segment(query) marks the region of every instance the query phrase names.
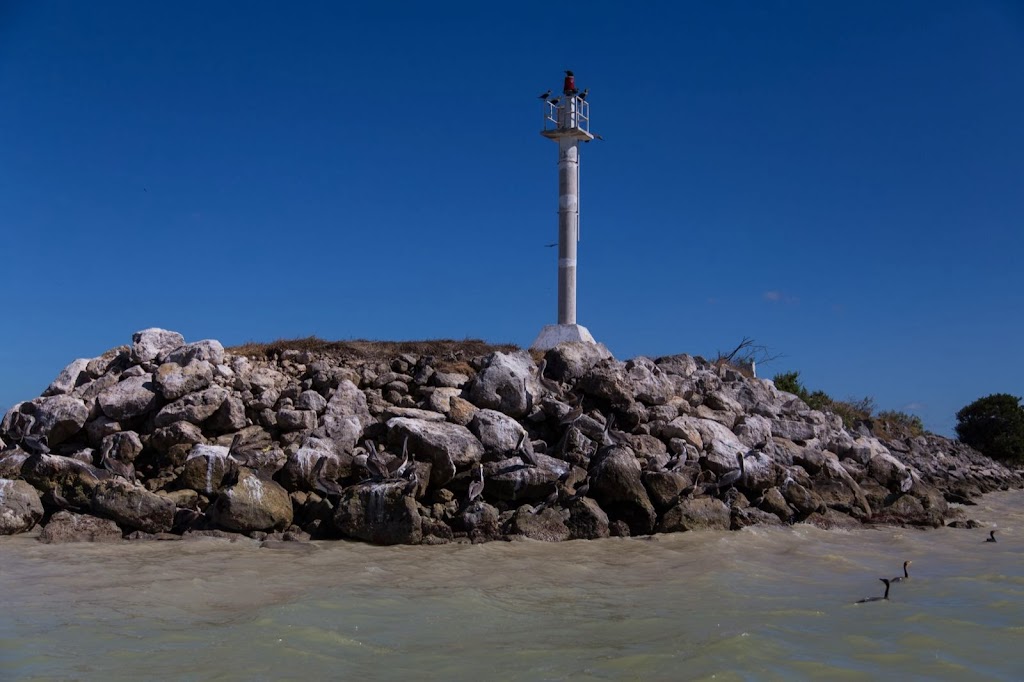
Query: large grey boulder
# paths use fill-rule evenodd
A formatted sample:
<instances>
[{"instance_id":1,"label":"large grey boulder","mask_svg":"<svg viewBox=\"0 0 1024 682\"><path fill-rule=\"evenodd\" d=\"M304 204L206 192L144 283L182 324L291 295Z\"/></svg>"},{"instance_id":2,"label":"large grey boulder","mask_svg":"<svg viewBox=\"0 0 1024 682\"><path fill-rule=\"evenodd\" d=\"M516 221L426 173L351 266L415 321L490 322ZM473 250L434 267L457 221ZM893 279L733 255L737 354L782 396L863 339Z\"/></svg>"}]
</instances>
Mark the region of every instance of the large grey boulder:
<instances>
[{"instance_id":1,"label":"large grey boulder","mask_svg":"<svg viewBox=\"0 0 1024 682\"><path fill-rule=\"evenodd\" d=\"M560 512L553 508L546 508L539 512L535 513L527 506L523 506L516 511L509 523L509 530L511 534L521 535L535 540L547 542L558 542L567 540L572 537L572 532L566 524Z\"/></svg>"},{"instance_id":2,"label":"large grey boulder","mask_svg":"<svg viewBox=\"0 0 1024 682\"><path fill-rule=\"evenodd\" d=\"M612 355L604 345L582 342L567 342L562 343L547 351L545 358L547 365L546 375L559 382L572 385L585 375L589 370L602 360L611 359Z\"/></svg>"},{"instance_id":3,"label":"large grey boulder","mask_svg":"<svg viewBox=\"0 0 1024 682\"><path fill-rule=\"evenodd\" d=\"M339 382L319 419L319 426L314 434L331 439L336 445L338 451L351 453L365 428L374 422L368 408L365 394L351 381L344 379Z\"/></svg>"},{"instance_id":4,"label":"large grey boulder","mask_svg":"<svg viewBox=\"0 0 1024 682\"><path fill-rule=\"evenodd\" d=\"M91 502L91 510L98 516L114 520L121 528L129 530L140 530L147 533L169 532L174 524L175 504L169 499L151 492L142 487L123 480L110 480L99 483L94 490Z\"/></svg>"},{"instance_id":5,"label":"large grey boulder","mask_svg":"<svg viewBox=\"0 0 1024 682\"><path fill-rule=\"evenodd\" d=\"M205 389L211 384L214 375L213 366L206 360L195 360L183 366L173 362L166 362L160 365L154 375L154 382L165 400L172 401L191 393Z\"/></svg>"},{"instance_id":6,"label":"large grey boulder","mask_svg":"<svg viewBox=\"0 0 1024 682\"><path fill-rule=\"evenodd\" d=\"M592 460L589 473L591 481L588 496L594 498L612 521L620 520L628 524L632 536L652 533L657 515L641 479L641 468L633 452L627 448L620 446L610 446L600 449Z\"/></svg>"},{"instance_id":7,"label":"large grey boulder","mask_svg":"<svg viewBox=\"0 0 1024 682\"><path fill-rule=\"evenodd\" d=\"M145 375L127 378L101 392L98 397L98 403L105 416L116 421L120 421L146 414L157 407L159 400L156 386L153 382L151 373Z\"/></svg>"},{"instance_id":8,"label":"large grey boulder","mask_svg":"<svg viewBox=\"0 0 1024 682\"><path fill-rule=\"evenodd\" d=\"M383 545L404 544L419 544L423 538L420 514L414 498L404 494L405 482L400 481L392 483L370 483L357 485L347 488L339 501L333 524L344 535Z\"/></svg>"},{"instance_id":9,"label":"large grey boulder","mask_svg":"<svg viewBox=\"0 0 1024 682\"><path fill-rule=\"evenodd\" d=\"M31 530L42 517L44 512L43 505L35 488L25 481L0 478L0 535L11 535Z\"/></svg>"},{"instance_id":10,"label":"large grey boulder","mask_svg":"<svg viewBox=\"0 0 1024 682\"><path fill-rule=\"evenodd\" d=\"M32 456L26 459L22 468L22 477L38 490L45 492L49 491L66 499L71 506L86 507L90 504L94 489L102 481L111 477L108 472L74 458L48 454Z\"/></svg>"},{"instance_id":11,"label":"large grey boulder","mask_svg":"<svg viewBox=\"0 0 1024 682\"><path fill-rule=\"evenodd\" d=\"M700 435L704 446L704 454L706 458L706 467L718 476L737 467L737 455L745 454L747 449L734 433L730 429L715 421L708 419L694 419L692 423Z\"/></svg>"},{"instance_id":12,"label":"large grey boulder","mask_svg":"<svg viewBox=\"0 0 1024 682\"><path fill-rule=\"evenodd\" d=\"M570 518L565 522L573 539L590 539L605 538L610 536L609 520L608 515L604 512L596 501L590 498L584 497L570 503Z\"/></svg>"},{"instance_id":13,"label":"large grey boulder","mask_svg":"<svg viewBox=\"0 0 1024 682\"><path fill-rule=\"evenodd\" d=\"M76 514L66 511L59 511L53 515L40 532L39 541L50 544L73 542L120 542L123 536L122 531L113 520L98 518L94 516Z\"/></svg>"},{"instance_id":14,"label":"large grey boulder","mask_svg":"<svg viewBox=\"0 0 1024 682\"><path fill-rule=\"evenodd\" d=\"M571 468L570 463L538 453L534 455L539 466L529 466L518 455L485 465L485 476L487 483L487 496L496 500L512 501L537 500L545 497L552 491L554 483L565 476Z\"/></svg>"},{"instance_id":15,"label":"large grey boulder","mask_svg":"<svg viewBox=\"0 0 1024 682\"><path fill-rule=\"evenodd\" d=\"M132 360L137 363L151 362L157 359L162 355L184 344L184 337L179 333L158 328L149 328L134 333L132 339Z\"/></svg>"},{"instance_id":16,"label":"large grey boulder","mask_svg":"<svg viewBox=\"0 0 1024 682\"><path fill-rule=\"evenodd\" d=\"M470 430L479 440L487 452L493 453L503 456L513 454L520 439L525 434L525 430L518 421L497 410L481 409L476 412L468 426ZM523 446L532 454L532 445L527 439Z\"/></svg>"},{"instance_id":17,"label":"large grey boulder","mask_svg":"<svg viewBox=\"0 0 1024 682\"><path fill-rule=\"evenodd\" d=\"M624 366L625 374L624 379L634 399L646 405L661 405L667 403L675 393L675 384L656 363L646 357L638 357L626 362Z\"/></svg>"},{"instance_id":18,"label":"large grey boulder","mask_svg":"<svg viewBox=\"0 0 1024 682\"><path fill-rule=\"evenodd\" d=\"M399 448L407 436L409 450L420 458L428 459L433 463L431 486L443 486L454 478L456 470L464 469L480 461L484 451L484 447L468 428L448 422L433 422L404 418L393 418L386 422L388 433L388 443L394 448Z\"/></svg>"},{"instance_id":19,"label":"large grey boulder","mask_svg":"<svg viewBox=\"0 0 1024 682\"><path fill-rule=\"evenodd\" d=\"M163 407L155 416L153 424L157 427L164 427L178 421L186 421L199 425L214 415L228 397L230 392L221 386L214 386L205 390L187 395Z\"/></svg>"},{"instance_id":20,"label":"large grey boulder","mask_svg":"<svg viewBox=\"0 0 1024 682\"><path fill-rule=\"evenodd\" d=\"M496 410L513 417L521 417L528 413L532 406L533 396L540 395L540 387L535 375L536 369L531 356L525 350L512 353L496 352L487 357L483 368L464 390L464 397L478 407Z\"/></svg>"},{"instance_id":21,"label":"large grey boulder","mask_svg":"<svg viewBox=\"0 0 1024 682\"><path fill-rule=\"evenodd\" d=\"M204 362L214 365L223 365L225 358L225 350L218 340L207 339L182 345L166 353L163 359L164 362L175 363L181 365L186 365L196 362Z\"/></svg>"},{"instance_id":22,"label":"large grey boulder","mask_svg":"<svg viewBox=\"0 0 1024 682\"><path fill-rule=\"evenodd\" d=\"M134 462L137 457L143 450L143 445L139 436L135 431L122 431L105 436L101 442L101 453L105 453L114 458L124 462Z\"/></svg>"},{"instance_id":23,"label":"large grey boulder","mask_svg":"<svg viewBox=\"0 0 1024 682\"><path fill-rule=\"evenodd\" d=\"M245 533L256 531L284 530L292 523L293 517L292 503L287 491L273 480L261 478L249 469L240 468L237 483L220 492L212 506L212 519L216 525L223 529Z\"/></svg>"},{"instance_id":24,"label":"large grey boulder","mask_svg":"<svg viewBox=\"0 0 1024 682\"><path fill-rule=\"evenodd\" d=\"M90 359L76 359L64 368L52 382L44 392L43 396L49 396L69 393L81 383L84 383L89 378L86 372Z\"/></svg>"},{"instance_id":25,"label":"large grey boulder","mask_svg":"<svg viewBox=\"0 0 1024 682\"><path fill-rule=\"evenodd\" d=\"M729 506L717 498L702 497L693 499L685 498L665 513L658 525L658 531L665 533L698 530L728 530L731 526L731 512Z\"/></svg>"},{"instance_id":26,"label":"large grey boulder","mask_svg":"<svg viewBox=\"0 0 1024 682\"><path fill-rule=\"evenodd\" d=\"M218 492L225 479L233 478L238 471L238 463L229 453L228 447L202 444L195 444L187 456L177 482L178 487L192 490L209 495Z\"/></svg>"},{"instance_id":27,"label":"large grey boulder","mask_svg":"<svg viewBox=\"0 0 1024 682\"><path fill-rule=\"evenodd\" d=\"M35 410L35 423L33 427L33 433L46 437L48 445L52 447L61 443L78 433L86 423L90 412L83 401L68 395L55 395L55 396L39 398L34 402Z\"/></svg>"}]
</instances>

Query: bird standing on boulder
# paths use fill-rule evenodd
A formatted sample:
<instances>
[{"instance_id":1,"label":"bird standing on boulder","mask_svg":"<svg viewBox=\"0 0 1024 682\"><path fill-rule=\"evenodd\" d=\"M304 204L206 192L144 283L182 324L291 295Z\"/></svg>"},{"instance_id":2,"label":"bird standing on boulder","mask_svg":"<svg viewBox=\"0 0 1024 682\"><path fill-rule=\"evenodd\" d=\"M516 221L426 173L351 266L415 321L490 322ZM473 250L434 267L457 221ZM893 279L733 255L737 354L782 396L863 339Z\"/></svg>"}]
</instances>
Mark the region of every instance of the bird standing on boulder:
<instances>
[{"instance_id":1,"label":"bird standing on boulder","mask_svg":"<svg viewBox=\"0 0 1024 682\"><path fill-rule=\"evenodd\" d=\"M484 487L484 478L482 465L478 465L479 479L471 482L469 486L468 495L468 499L471 503L482 494Z\"/></svg>"}]
</instances>

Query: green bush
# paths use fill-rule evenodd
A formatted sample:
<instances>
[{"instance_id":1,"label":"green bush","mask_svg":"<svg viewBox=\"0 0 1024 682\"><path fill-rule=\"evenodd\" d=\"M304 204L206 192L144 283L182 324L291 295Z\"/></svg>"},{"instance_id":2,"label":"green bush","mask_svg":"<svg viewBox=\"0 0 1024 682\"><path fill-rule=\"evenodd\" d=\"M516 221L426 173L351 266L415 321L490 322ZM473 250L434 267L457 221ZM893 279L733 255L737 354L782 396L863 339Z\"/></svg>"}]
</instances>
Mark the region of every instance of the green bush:
<instances>
[{"instance_id":1,"label":"green bush","mask_svg":"<svg viewBox=\"0 0 1024 682\"><path fill-rule=\"evenodd\" d=\"M882 411L877 415L876 420L885 431L895 437L899 437L903 431L907 436L915 437L924 433L924 427L920 417L900 411L890 411Z\"/></svg>"},{"instance_id":2,"label":"green bush","mask_svg":"<svg viewBox=\"0 0 1024 682\"><path fill-rule=\"evenodd\" d=\"M869 419L874 409L874 401L869 397L844 401L836 400L821 390L811 392L799 381L799 371L776 374L773 381L777 389L795 394L813 410L832 412L841 418L846 428L853 428L858 420Z\"/></svg>"},{"instance_id":3,"label":"green bush","mask_svg":"<svg viewBox=\"0 0 1024 682\"><path fill-rule=\"evenodd\" d=\"M993 394L977 400L961 409L956 415L958 422L955 428L960 440L992 458L1009 463L1024 464L1024 408L1020 404L1021 398L1007 394Z\"/></svg>"}]
</instances>

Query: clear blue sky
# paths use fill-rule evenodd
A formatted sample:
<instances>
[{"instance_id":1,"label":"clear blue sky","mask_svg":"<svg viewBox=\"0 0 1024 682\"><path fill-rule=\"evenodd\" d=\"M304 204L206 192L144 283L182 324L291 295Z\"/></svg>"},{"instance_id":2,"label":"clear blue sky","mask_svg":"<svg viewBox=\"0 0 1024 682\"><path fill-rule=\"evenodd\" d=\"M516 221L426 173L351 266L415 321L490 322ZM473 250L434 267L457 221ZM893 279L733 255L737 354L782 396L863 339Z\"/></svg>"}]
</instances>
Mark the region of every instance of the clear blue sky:
<instances>
[{"instance_id":1,"label":"clear blue sky","mask_svg":"<svg viewBox=\"0 0 1024 682\"><path fill-rule=\"evenodd\" d=\"M913 411L933 430L950 434L956 409L990 392L1024 393L1024 280L1024 5L1018 2L870 2L432 3L102 2L0 0L0 287L4 300L0 341L0 409L38 395L66 363L130 341L131 332L154 325L230 344L293 337L404 339L468 337L527 345L555 316L557 228L556 145L542 137L538 93L559 86L563 68L574 69L579 86L590 88L592 128L608 140L583 146L578 319L619 358L687 352L708 357L748 336L785 357L760 368L762 376L798 369L806 385L840 398L872 395L880 408Z\"/></svg>"}]
</instances>

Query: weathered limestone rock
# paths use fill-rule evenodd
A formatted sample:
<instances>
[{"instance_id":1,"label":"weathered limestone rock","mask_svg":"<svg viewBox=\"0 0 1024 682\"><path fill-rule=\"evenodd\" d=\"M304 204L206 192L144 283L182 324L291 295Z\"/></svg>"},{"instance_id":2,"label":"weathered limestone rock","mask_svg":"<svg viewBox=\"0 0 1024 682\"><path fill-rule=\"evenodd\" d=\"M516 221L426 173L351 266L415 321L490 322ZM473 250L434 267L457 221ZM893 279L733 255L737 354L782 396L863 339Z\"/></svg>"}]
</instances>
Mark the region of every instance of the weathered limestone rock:
<instances>
[{"instance_id":1,"label":"weathered limestone rock","mask_svg":"<svg viewBox=\"0 0 1024 682\"><path fill-rule=\"evenodd\" d=\"M134 462L136 458L143 450L143 445L139 436L135 431L122 431L104 437L101 443L101 452L113 457L123 462L129 463Z\"/></svg>"},{"instance_id":2,"label":"weathered limestone rock","mask_svg":"<svg viewBox=\"0 0 1024 682\"><path fill-rule=\"evenodd\" d=\"M88 380L88 376L83 376L89 364L89 359L76 359L64 368L43 393L44 396L49 396L69 393L80 384L80 378L83 383Z\"/></svg>"},{"instance_id":3,"label":"weathered limestone rock","mask_svg":"<svg viewBox=\"0 0 1024 682\"><path fill-rule=\"evenodd\" d=\"M196 362L203 362L213 365L222 365L225 360L225 351L221 343L216 340L207 339L178 346L167 352L163 359L165 363L174 363L184 366Z\"/></svg>"},{"instance_id":4,"label":"weathered limestone rock","mask_svg":"<svg viewBox=\"0 0 1024 682\"><path fill-rule=\"evenodd\" d=\"M45 492L50 491L66 499L69 504L78 507L87 507L90 503L94 489L101 481L110 477L107 472L73 458L55 455L36 455L25 459L21 473L23 478L38 490Z\"/></svg>"},{"instance_id":5,"label":"weathered limestone rock","mask_svg":"<svg viewBox=\"0 0 1024 682\"><path fill-rule=\"evenodd\" d=\"M484 502L478 500L460 511L457 520L457 525L465 531L473 541L493 540L501 537L499 514L496 508Z\"/></svg>"},{"instance_id":6,"label":"weathered limestone rock","mask_svg":"<svg viewBox=\"0 0 1024 682\"><path fill-rule=\"evenodd\" d=\"M559 382L570 385L574 384L599 362L612 357L607 348L600 344L579 342L562 343L547 351L545 358L547 362L546 375Z\"/></svg>"},{"instance_id":7,"label":"weathered limestone rock","mask_svg":"<svg viewBox=\"0 0 1024 682\"><path fill-rule=\"evenodd\" d=\"M787 522L791 520L793 516L793 511L778 488L774 487L767 490L763 493L758 505L761 510L775 515L782 521Z\"/></svg>"},{"instance_id":8,"label":"weathered limestone rock","mask_svg":"<svg viewBox=\"0 0 1024 682\"><path fill-rule=\"evenodd\" d=\"M229 396L228 390L218 386L214 386L200 392L187 395L163 407L156 415L154 421L155 426L160 427L167 426L178 421L187 421L197 425L201 424L215 413Z\"/></svg>"},{"instance_id":9,"label":"weathered limestone rock","mask_svg":"<svg viewBox=\"0 0 1024 682\"><path fill-rule=\"evenodd\" d=\"M815 512L824 512L826 506L820 496L796 482L790 482L782 487L782 492L783 496L786 500L796 511L801 517L805 517Z\"/></svg>"},{"instance_id":10,"label":"weathered limestone rock","mask_svg":"<svg viewBox=\"0 0 1024 682\"><path fill-rule=\"evenodd\" d=\"M33 433L46 437L48 443L51 447L60 444L78 432L84 426L90 412L83 401L68 395L55 395L55 396L40 398L35 401L35 423L33 427Z\"/></svg>"},{"instance_id":11,"label":"weathered limestone rock","mask_svg":"<svg viewBox=\"0 0 1024 682\"><path fill-rule=\"evenodd\" d=\"M179 333L158 328L150 328L133 333L133 341L131 355L133 362L138 363L152 362L164 354L184 344L184 337Z\"/></svg>"},{"instance_id":12,"label":"weathered limestone rock","mask_svg":"<svg viewBox=\"0 0 1024 682\"><path fill-rule=\"evenodd\" d=\"M209 362L196 360L183 366L174 362L166 362L160 365L154 375L154 383L164 399L170 401L176 400L188 394L205 389L211 384L214 375L213 367Z\"/></svg>"},{"instance_id":13,"label":"weathered limestone rock","mask_svg":"<svg viewBox=\"0 0 1024 682\"><path fill-rule=\"evenodd\" d=\"M326 437L334 441L339 452L351 453L362 434L363 430L374 421L369 412L365 394L346 378L339 383L320 418L320 425L315 435Z\"/></svg>"},{"instance_id":14,"label":"weathered limestone rock","mask_svg":"<svg viewBox=\"0 0 1024 682\"><path fill-rule=\"evenodd\" d=\"M663 533L697 530L728 530L731 526L731 515L730 508L722 501L715 498L702 497L693 499L683 499L677 505L666 512L659 523L657 530Z\"/></svg>"},{"instance_id":15,"label":"weathered limestone rock","mask_svg":"<svg viewBox=\"0 0 1024 682\"><path fill-rule=\"evenodd\" d=\"M420 514L415 499L404 494L405 482L371 483L357 485L346 489L340 500L334 518L334 524L343 535L382 545L403 544L419 544L423 537Z\"/></svg>"},{"instance_id":16,"label":"weathered limestone rock","mask_svg":"<svg viewBox=\"0 0 1024 682\"><path fill-rule=\"evenodd\" d=\"M5 478L0 478L0 535L11 535L31 530L42 517L44 512L43 505L35 488L23 480L12 480Z\"/></svg>"},{"instance_id":17,"label":"weathered limestone rock","mask_svg":"<svg viewBox=\"0 0 1024 682\"><path fill-rule=\"evenodd\" d=\"M666 510L677 502L679 493L693 483L692 479L679 472L673 471L648 471L643 474L642 479L651 500L657 510L662 511Z\"/></svg>"},{"instance_id":18,"label":"weathered limestone rock","mask_svg":"<svg viewBox=\"0 0 1024 682\"><path fill-rule=\"evenodd\" d=\"M488 497L499 500L517 502L541 499L551 492L553 484L567 474L571 466L567 462L541 454L535 454L539 466L530 466L517 456L507 458L498 462L489 463L485 465Z\"/></svg>"},{"instance_id":19,"label":"weathered limestone rock","mask_svg":"<svg viewBox=\"0 0 1024 682\"><path fill-rule=\"evenodd\" d=\"M145 414L156 408L159 400L156 388L151 375L147 374L142 376L127 378L101 392L98 397L98 403L105 416L116 421L121 421Z\"/></svg>"},{"instance_id":20,"label":"weathered limestone rock","mask_svg":"<svg viewBox=\"0 0 1024 682\"><path fill-rule=\"evenodd\" d=\"M467 427L445 422L428 422L404 418L393 418L387 422L388 442L392 447L401 447L401 443L408 437L408 448L418 457L431 460L433 464L431 486L442 486L452 480L457 469L463 469L479 462L484 452L483 446Z\"/></svg>"},{"instance_id":21,"label":"weathered limestone rock","mask_svg":"<svg viewBox=\"0 0 1024 682\"><path fill-rule=\"evenodd\" d=\"M39 540L44 543L51 544L73 542L120 542L122 538L122 531L113 520L99 518L94 516L82 515L65 511L61 511L54 514L40 532Z\"/></svg>"},{"instance_id":22,"label":"weathered limestone rock","mask_svg":"<svg viewBox=\"0 0 1024 682\"><path fill-rule=\"evenodd\" d=\"M622 446L611 446L600 449L591 462L590 473L591 482L588 496L594 498L612 520L621 520L628 524L632 535L649 534L653 530L656 518L656 513L641 480L641 469L632 451Z\"/></svg>"},{"instance_id":23,"label":"weathered limestone rock","mask_svg":"<svg viewBox=\"0 0 1024 682\"><path fill-rule=\"evenodd\" d=\"M292 523L293 517L292 503L287 491L277 483L271 480L261 478L247 468L240 468L237 482L219 493L212 506L212 519L216 525L223 529L245 533L256 531L284 530Z\"/></svg>"},{"instance_id":24,"label":"weathered limestone rock","mask_svg":"<svg viewBox=\"0 0 1024 682\"><path fill-rule=\"evenodd\" d=\"M513 454L520 439L526 432L519 422L499 411L488 409L481 409L476 412L468 427L471 432L477 437L487 452L505 456ZM527 439L523 446L532 454L532 445Z\"/></svg>"},{"instance_id":25,"label":"weathered limestone rock","mask_svg":"<svg viewBox=\"0 0 1024 682\"><path fill-rule=\"evenodd\" d=\"M238 464L228 453L228 448L224 446L219 446L196 444L192 448L187 457L177 483L177 487L189 489L208 495L218 492L225 479L233 478L238 471Z\"/></svg>"},{"instance_id":26,"label":"weathered limestone rock","mask_svg":"<svg viewBox=\"0 0 1024 682\"><path fill-rule=\"evenodd\" d=\"M559 512L552 508L546 508L539 512L535 513L527 505L517 509L510 522L509 533L520 535L539 541L550 542L558 542L570 539L571 532Z\"/></svg>"},{"instance_id":27,"label":"weathered limestone rock","mask_svg":"<svg viewBox=\"0 0 1024 682\"><path fill-rule=\"evenodd\" d=\"M114 520L121 528L129 530L140 530L147 533L169 532L173 526L175 506L170 499L153 493L140 486L118 479L105 481L96 486L91 502L92 512L98 516Z\"/></svg>"},{"instance_id":28,"label":"weathered limestone rock","mask_svg":"<svg viewBox=\"0 0 1024 682\"><path fill-rule=\"evenodd\" d=\"M570 503L570 518L565 522L571 533L572 539L593 539L610 537L609 519L607 515L601 508L597 502L591 498L583 497Z\"/></svg>"},{"instance_id":29,"label":"weathered limestone rock","mask_svg":"<svg viewBox=\"0 0 1024 682\"><path fill-rule=\"evenodd\" d=\"M485 361L485 366L475 378L468 383L464 391L464 397L478 407L493 409L514 417L520 417L528 413L534 396L540 396L540 386L535 376L536 368L530 355L525 350L509 354L497 352L490 355Z\"/></svg>"}]
</instances>

